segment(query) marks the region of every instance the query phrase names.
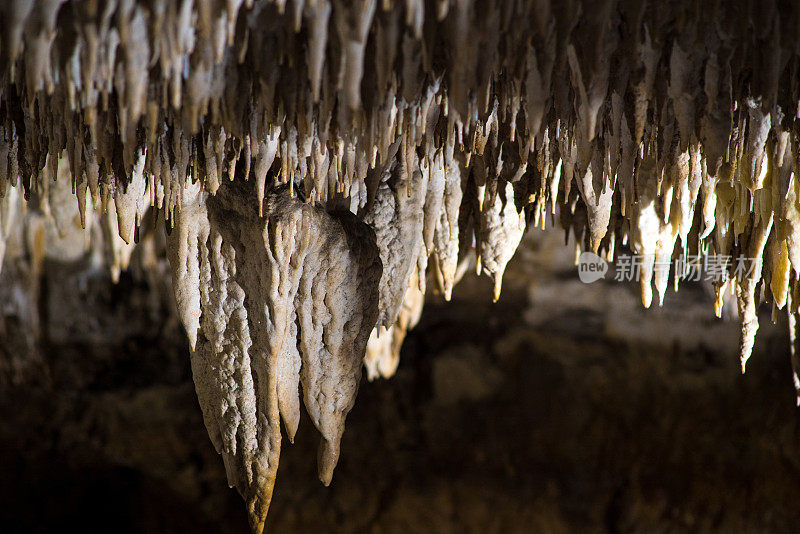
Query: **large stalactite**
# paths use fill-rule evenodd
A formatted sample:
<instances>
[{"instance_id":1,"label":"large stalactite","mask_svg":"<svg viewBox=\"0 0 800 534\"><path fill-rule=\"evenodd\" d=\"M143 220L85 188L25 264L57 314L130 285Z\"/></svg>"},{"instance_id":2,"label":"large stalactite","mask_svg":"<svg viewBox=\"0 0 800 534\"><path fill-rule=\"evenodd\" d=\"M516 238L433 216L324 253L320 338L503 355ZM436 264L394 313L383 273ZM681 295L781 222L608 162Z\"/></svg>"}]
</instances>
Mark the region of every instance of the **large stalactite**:
<instances>
[{"instance_id":1,"label":"large stalactite","mask_svg":"<svg viewBox=\"0 0 800 534\"><path fill-rule=\"evenodd\" d=\"M473 252L478 270L490 276L499 299L503 273L528 226L560 225L580 248L613 257L626 246L643 259L639 275L643 306L663 302L673 258L682 253L751 258L753 269L726 268L716 287L718 315L728 294L736 300L741 323L740 356L743 369L752 349L762 300L789 314L792 341L796 344L800 261L800 8L790 1L638 2L623 0L578 1L393 0L247 0L17 0L0 2L0 257L15 233L23 236L21 253L36 267L48 253L45 225L69 236L73 219L81 222L89 246L102 251L113 276L127 267L137 242L157 255L154 233L164 227L178 312L191 342L194 380L209 435L224 461L230 481L245 497L254 531L263 529L278 465L282 422L291 441L300 419L300 397L320 434L319 475L327 485L333 475L346 416L353 406L363 363L371 378L393 375L404 335L417 322L429 285L447 298Z\"/></svg>"}]
</instances>

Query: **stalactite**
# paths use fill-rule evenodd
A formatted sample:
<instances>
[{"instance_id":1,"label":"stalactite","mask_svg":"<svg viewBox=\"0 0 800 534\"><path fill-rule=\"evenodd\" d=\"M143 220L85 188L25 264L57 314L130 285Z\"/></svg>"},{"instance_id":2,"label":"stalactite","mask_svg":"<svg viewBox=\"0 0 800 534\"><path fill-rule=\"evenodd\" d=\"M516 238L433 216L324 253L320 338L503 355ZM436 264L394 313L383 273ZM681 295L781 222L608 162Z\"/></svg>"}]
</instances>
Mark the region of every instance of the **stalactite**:
<instances>
[{"instance_id":1,"label":"stalactite","mask_svg":"<svg viewBox=\"0 0 800 534\"><path fill-rule=\"evenodd\" d=\"M215 197L209 197L197 183L189 187L168 242L179 313L192 342L192 368L204 418L215 446L224 458L230 484L237 487L247 501L253 529L262 530L277 471L281 440L280 418L291 442L299 424L300 383L306 408L322 436L319 461L320 478L328 485L336 463L345 419L354 402L369 333L377 321L377 290L381 269L372 231L350 214L335 216L278 192L267 195L263 218L237 186L222 186Z\"/></svg>"},{"instance_id":2,"label":"stalactite","mask_svg":"<svg viewBox=\"0 0 800 534\"><path fill-rule=\"evenodd\" d=\"M363 362L371 378L393 375L404 335L416 323L429 286L448 300L472 253L500 298L503 273L528 226L546 226L548 211L579 247L613 258L626 249L640 257L638 277L644 307L664 301L676 256L692 252L751 261L752 270L727 265L716 285L718 315L728 291L735 293L741 324L740 355L743 367L753 348L762 297L787 314L795 338L800 266L800 186L797 179L800 138L800 10L791 2L766 1L757 11L726 0L697 9L696 2L645 3L605 0L488 2L483 0L387 1L271 0L115 1L24 0L0 4L0 259L15 228L24 226L30 262L41 263L46 252L45 218L63 235L79 220L92 250L101 250L115 280L127 266L147 221L159 221L170 235L168 250L178 311L191 343L193 372L207 427L234 484L248 501L253 528L260 531L268 507L280 448L280 419L291 441L299 423L299 394L321 435L320 479L330 482L346 414L352 406Z\"/></svg>"}]
</instances>

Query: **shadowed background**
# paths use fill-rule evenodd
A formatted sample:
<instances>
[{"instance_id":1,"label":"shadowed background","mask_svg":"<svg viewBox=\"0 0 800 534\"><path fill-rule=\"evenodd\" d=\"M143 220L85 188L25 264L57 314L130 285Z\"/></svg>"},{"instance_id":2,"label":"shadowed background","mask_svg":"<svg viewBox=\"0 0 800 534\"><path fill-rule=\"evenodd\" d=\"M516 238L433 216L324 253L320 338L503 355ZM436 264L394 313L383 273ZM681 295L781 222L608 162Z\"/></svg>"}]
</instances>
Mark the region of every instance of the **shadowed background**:
<instances>
[{"instance_id":1,"label":"shadowed background","mask_svg":"<svg viewBox=\"0 0 800 534\"><path fill-rule=\"evenodd\" d=\"M669 292L663 309L641 310L637 285L605 281L582 285L560 232L531 232L507 271L502 298L491 305L491 282L469 273L456 289L451 303L430 297L420 323L407 337L397 375L389 381L363 382L344 436L341 458L329 489L319 484L313 459L318 437L305 417L294 445L285 444L267 528L270 533L541 532L795 532L800 516L800 444L785 321L773 326L766 308L747 375L738 374L738 323L714 318L710 296L699 284L683 284L679 293ZM168 272L160 280L137 273L124 274L118 286L88 263L46 263L35 288L24 264L6 264L0 282L3 311L0 335L0 518L3 532L51 532L78 526L86 531L240 533L248 532L242 499L226 485L224 469L205 432L190 375L187 343L167 298Z\"/></svg>"}]
</instances>

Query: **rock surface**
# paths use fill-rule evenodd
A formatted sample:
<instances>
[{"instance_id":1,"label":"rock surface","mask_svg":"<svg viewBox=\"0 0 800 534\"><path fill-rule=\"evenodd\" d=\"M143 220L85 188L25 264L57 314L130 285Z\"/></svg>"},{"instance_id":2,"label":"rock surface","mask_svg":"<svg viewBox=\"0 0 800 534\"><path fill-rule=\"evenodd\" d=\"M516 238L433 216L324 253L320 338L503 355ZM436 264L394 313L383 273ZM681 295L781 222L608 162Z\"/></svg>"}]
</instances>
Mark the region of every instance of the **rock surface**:
<instances>
[{"instance_id":1,"label":"rock surface","mask_svg":"<svg viewBox=\"0 0 800 534\"><path fill-rule=\"evenodd\" d=\"M739 317L738 356L742 372L756 346L760 303L771 303L792 343L787 355L800 396L799 338L800 278L800 4L784 0L632 2L628 0L406 0L108 0L23 0L0 3L0 258L9 266L8 313L21 318L0 369L13 380L23 380L48 361L40 339L67 340L83 330L90 352L107 341L90 314L72 310L80 326L59 326L59 310L49 311L51 263L85 262L82 272L93 273L103 265L116 282L129 270L146 286L150 310L173 300L189 341L194 382L209 435L225 466L228 481L245 497L252 531L261 534L271 500L283 435L293 441L301 419L300 398L321 437L317 465L321 482L331 484L347 415L354 405L363 363L371 379L395 374L404 337L417 322L428 288L449 298L470 264L493 280L493 300L499 299L506 268L529 227L560 226L582 257L622 261L621 251L637 254L635 279L644 308L669 301L666 290L682 281L672 262L692 256L715 266L713 311ZM491 371L484 352L460 361L444 358L431 375L453 383L448 399L488 399L503 373ZM602 295L603 312L625 320L592 335L628 338L640 327L635 312L612 307ZM639 342L687 344L683 337L643 323ZM140 332L142 317L120 311L123 332ZM478 360L487 366L481 377L469 366ZM570 291L550 281L563 298ZM534 272L532 284L547 279Z\"/></svg>"},{"instance_id":2,"label":"rock surface","mask_svg":"<svg viewBox=\"0 0 800 534\"><path fill-rule=\"evenodd\" d=\"M800 436L783 325L773 326L765 316L747 375L739 374L735 321L714 318L709 305L714 296L697 284L684 284L678 294L667 290L664 308L642 310L636 282L581 284L557 233L529 234L505 275L506 292L491 305L491 286L468 273L448 303L430 297L419 326L408 334L397 375L390 381L364 382L344 436L337 474L329 488L322 488L308 459L318 445L311 421L304 415L293 445L285 445L266 531L274 533L305 532L577 532L794 532L799 517L795 499L800 489ZM125 273L115 286L105 270L88 270L85 263L47 262L43 265L39 333L26 347L27 321L17 308L4 307L0 409L0 518L4 532L48 532L63 528L106 529L111 523L121 532L248 532L239 498L226 486L224 469L206 435L185 355L188 348L170 302L160 301L147 280ZM5 295L23 277L9 264L0 286Z\"/></svg>"}]
</instances>

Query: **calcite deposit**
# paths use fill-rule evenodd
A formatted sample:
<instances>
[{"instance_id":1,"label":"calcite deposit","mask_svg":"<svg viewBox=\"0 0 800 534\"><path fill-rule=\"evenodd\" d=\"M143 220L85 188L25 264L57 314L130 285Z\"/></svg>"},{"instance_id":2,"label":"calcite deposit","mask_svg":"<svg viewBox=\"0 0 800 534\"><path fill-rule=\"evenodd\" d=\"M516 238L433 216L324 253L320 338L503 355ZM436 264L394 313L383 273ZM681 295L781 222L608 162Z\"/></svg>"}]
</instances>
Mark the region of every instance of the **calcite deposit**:
<instances>
[{"instance_id":1,"label":"calcite deposit","mask_svg":"<svg viewBox=\"0 0 800 534\"><path fill-rule=\"evenodd\" d=\"M164 227L178 313L191 342L194 380L209 435L224 460L230 483L244 495L254 531L263 529L278 465L282 429L291 441L300 419L300 398L321 435L319 474L325 484L331 482L347 413L353 406L363 363L371 378L393 374L404 334L417 322L428 287L448 297L472 253L478 270L491 278L498 299L504 271L528 226L560 225L579 247L613 258L626 248L640 257L641 300L646 308L680 278L672 260L685 254L748 259L751 269L725 264L715 286L718 315L726 298L735 298L741 323L740 360L744 370L758 327L757 308L762 301L789 315L792 341L796 341L800 263L800 7L791 1L637 2L626 0L405 0L84 0L6 0L0 4L0 253L16 232L14 253L40 263L49 252L46 225L67 236L79 223L90 250L100 250L114 277L129 265L133 253Z\"/></svg>"}]
</instances>

